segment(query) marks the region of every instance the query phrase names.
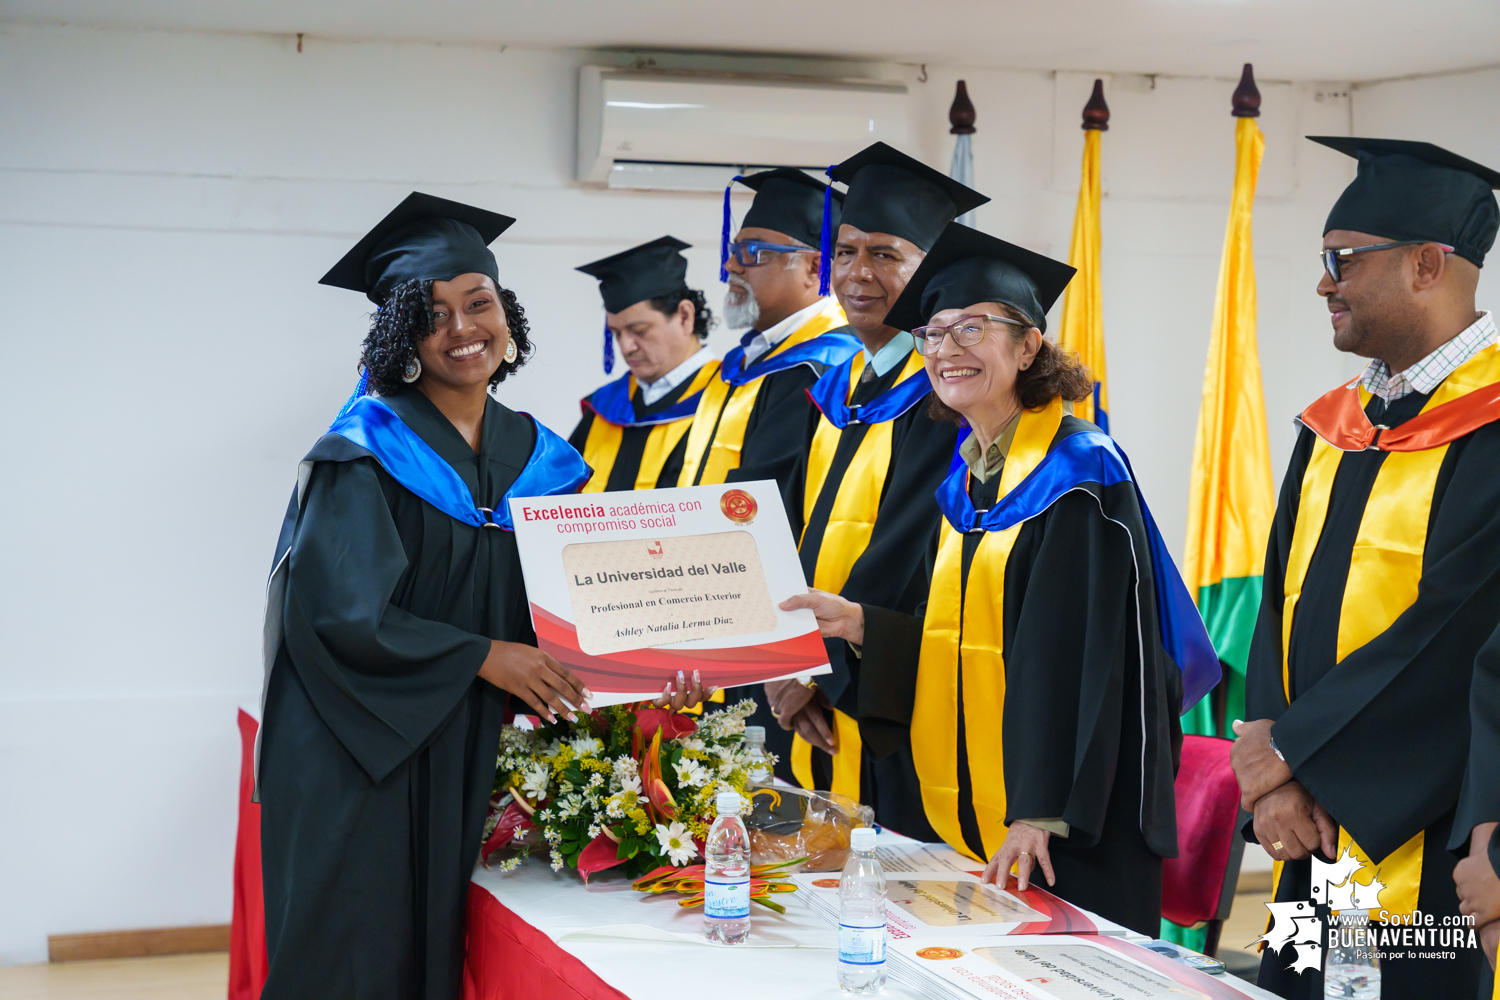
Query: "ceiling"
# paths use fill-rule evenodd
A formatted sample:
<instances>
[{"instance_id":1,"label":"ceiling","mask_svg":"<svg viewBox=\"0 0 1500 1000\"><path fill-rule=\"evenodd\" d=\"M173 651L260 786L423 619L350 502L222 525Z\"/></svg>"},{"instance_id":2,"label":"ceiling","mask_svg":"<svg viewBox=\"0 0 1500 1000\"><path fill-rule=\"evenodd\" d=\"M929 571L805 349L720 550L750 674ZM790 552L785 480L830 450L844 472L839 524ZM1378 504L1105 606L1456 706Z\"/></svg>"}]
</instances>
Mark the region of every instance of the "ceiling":
<instances>
[{"instance_id":1,"label":"ceiling","mask_svg":"<svg viewBox=\"0 0 1500 1000\"><path fill-rule=\"evenodd\" d=\"M1364 81L1494 65L1500 52L1500 3L1495 0L1443 0L1434 4L1402 0L858 0L763 0L731 4L717 0L323 0L0 0L0 21L238 32L305 33L310 36L553 47L620 47L827 55L952 65L1231 77L1249 60L1261 79Z\"/></svg>"}]
</instances>

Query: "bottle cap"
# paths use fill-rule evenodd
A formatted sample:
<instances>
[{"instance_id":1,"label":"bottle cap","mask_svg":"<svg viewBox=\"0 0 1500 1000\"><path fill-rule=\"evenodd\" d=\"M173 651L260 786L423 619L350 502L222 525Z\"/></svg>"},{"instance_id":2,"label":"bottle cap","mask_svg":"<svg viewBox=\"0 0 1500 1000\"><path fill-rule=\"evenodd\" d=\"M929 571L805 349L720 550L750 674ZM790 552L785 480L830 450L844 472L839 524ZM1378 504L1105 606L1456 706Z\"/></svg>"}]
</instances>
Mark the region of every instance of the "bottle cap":
<instances>
[{"instance_id":1,"label":"bottle cap","mask_svg":"<svg viewBox=\"0 0 1500 1000\"><path fill-rule=\"evenodd\" d=\"M746 726L744 730L744 736L747 741L758 742L763 743L765 738L765 728L761 726Z\"/></svg>"},{"instance_id":2,"label":"bottle cap","mask_svg":"<svg viewBox=\"0 0 1500 1000\"><path fill-rule=\"evenodd\" d=\"M869 851L874 850L876 843L876 830L872 827L860 827L852 830L850 844L851 849L857 851Z\"/></svg>"},{"instance_id":3,"label":"bottle cap","mask_svg":"<svg viewBox=\"0 0 1500 1000\"><path fill-rule=\"evenodd\" d=\"M737 816L741 813L742 799L740 793L732 790L718 793L716 800L718 816Z\"/></svg>"}]
</instances>

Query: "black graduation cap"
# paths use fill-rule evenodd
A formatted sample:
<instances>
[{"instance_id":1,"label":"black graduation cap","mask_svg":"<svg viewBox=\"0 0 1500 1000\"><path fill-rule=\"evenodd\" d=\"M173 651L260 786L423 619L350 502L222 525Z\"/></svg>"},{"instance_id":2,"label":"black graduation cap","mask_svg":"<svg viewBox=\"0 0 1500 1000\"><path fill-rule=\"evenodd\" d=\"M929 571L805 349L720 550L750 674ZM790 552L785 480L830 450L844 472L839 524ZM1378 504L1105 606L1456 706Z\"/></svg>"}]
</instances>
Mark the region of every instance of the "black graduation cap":
<instances>
[{"instance_id":1,"label":"black graduation cap","mask_svg":"<svg viewBox=\"0 0 1500 1000\"><path fill-rule=\"evenodd\" d=\"M838 228L844 195L799 169L781 167L735 178L737 182L755 191L756 195L742 222L741 226L766 229L782 233L814 249L820 247L823 222L825 193L831 193L830 222L834 230Z\"/></svg>"},{"instance_id":2,"label":"black graduation cap","mask_svg":"<svg viewBox=\"0 0 1500 1000\"><path fill-rule=\"evenodd\" d=\"M448 280L465 273L483 273L499 284L498 265L488 245L515 222L513 218L458 202L414 191L356 244L322 279L319 283L364 292L371 301L381 306L394 287L408 280Z\"/></svg>"},{"instance_id":3,"label":"black graduation cap","mask_svg":"<svg viewBox=\"0 0 1500 1000\"><path fill-rule=\"evenodd\" d=\"M947 225L958 216L991 200L917 160L882 142L878 142L828 170L832 179L849 185L843 206L842 221L866 232L886 233L909 241L928 251Z\"/></svg>"},{"instance_id":4,"label":"black graduation cap","mask_svg":"<svg viewBox=\"0 0 1500 1000\"><path fill-rule=\"evenodd\" d=\"M948 226L930 250L883 321L886 325L905 331L927 324L932 316L946 309L963 308L982 302L997 302L1016 308L1032 319L1044 334L1046 330L1046 314L1077 271L1073 267L955 222Z\"/></svg>"},{"instance_id":5,"label":"black graduation cap","mask_svg":"<svg viewBox=\"0 0 1500 1000\"><path fill-rule=\"evenodd\" d=\"M1437 242L1454 247L1455 253L1480 267L1500 228L1500 209L1491 190L1500 186L1500 173L1428 142L1353 137L1309 136L1306 138L1358 159L1357 176L1338 199L1328 217L1324 232L1337 229L1373 234L1392 241L1417 240Z\"/></svg>"},{"instance_id":6,"label":"black graduation cap","mask_svg":"<svg viewBox=\"0 0 1500 1000\"><path fill-rule=\"evenodd\" d=\"M685 287L687 262L680 252L692 245L671 236L665 236L603 259L577 267L576 270L598 279L606 312L618 313L641 301L670 294Z\"/></svg>"}]
</instances>

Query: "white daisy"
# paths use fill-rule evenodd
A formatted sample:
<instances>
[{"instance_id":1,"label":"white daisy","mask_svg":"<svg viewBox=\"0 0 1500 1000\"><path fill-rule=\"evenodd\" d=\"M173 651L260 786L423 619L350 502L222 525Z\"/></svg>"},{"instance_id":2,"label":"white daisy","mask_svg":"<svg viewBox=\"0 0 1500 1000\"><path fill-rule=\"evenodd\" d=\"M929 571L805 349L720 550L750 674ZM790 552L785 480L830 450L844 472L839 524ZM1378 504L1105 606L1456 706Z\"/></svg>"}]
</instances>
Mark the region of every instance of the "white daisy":
<instances>
[{"instance_id":1,"label":"white daisy","mask_svg":"<svg viewBox=\"0 0 1500 1000\"><path fill-rule=\"evenodd\" d=\"M705 744L702 739L695 737L680 737L677 741L684 750L705 751Z\"/></svg>"},{"instance_id":2,"label":"white daisy","mask_svg":"<svg viewBox=\"0 0 1500 1000\"><path fill-rule=\"evenodd\" d=\"M642 788L638 775L634 774L630 774L619 779L619 791L632 793L639 795Z\"/></svg>"},{"instance_id":3,"label":"white daisy","mask_svg":"<svg viewBox=\"0 0 1500 1000\"><path fill-rule=\"evenodd\" d=\"M710 780L710 776L697 760L689 759L683 759L674 765L677 774L679 785L686 787L700 787Z\"/></svg>"},{"instance_id":4,"label":"white daisy","mask_svg":"<svg viewBox=\"0 0 1500 1000\"><path fill-rule=\"evenodd\" d=\"M601 741L592 736L584 736L572 740L571 745L575 753L581 757L597 754L602 747Z\"/></svg>"},{"instance_id":5,"label":"white daisy","mask_svg":"<svg viewBox=\"0 0 1500 1000\"><path fill-rule=\"evenodd\" d=\"M670 827L660 824L656 826L655 832L661 847L666 853L670 863L676 866L684 865L698 855L697 849L686 827L681 822L673 822Z\"/></svg>"},{"instance_id":6,"label":"white daisy","mask_svg":"<svg viewBox=\"0 0 1500 1000\"><path fill-rule=\"evenodd\" d=\"M551 772L545 764L536 764L527 770L523 776L522 793L532 800L540 800L546 794Z\"/></svg>"}]
</instances>

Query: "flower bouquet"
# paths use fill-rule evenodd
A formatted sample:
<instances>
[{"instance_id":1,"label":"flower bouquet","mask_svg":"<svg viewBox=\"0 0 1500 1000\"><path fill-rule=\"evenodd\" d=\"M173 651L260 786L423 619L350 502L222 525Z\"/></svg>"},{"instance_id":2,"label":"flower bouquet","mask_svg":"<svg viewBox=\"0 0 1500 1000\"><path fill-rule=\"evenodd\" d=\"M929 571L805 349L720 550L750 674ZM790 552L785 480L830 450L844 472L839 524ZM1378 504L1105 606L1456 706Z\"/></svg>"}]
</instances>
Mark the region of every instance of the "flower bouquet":
<instances>
[{"instance_id":1,"label":"flower bouquet","mask_svg":"<svg viewBox=\"0 0 1500 1000\"><path fill-rule=\"evenodd\" d=\"M492 854L506 847L512 854L499 864L504 871L516 867L538 841L546 845L553 870L575 867L586 880L593 873L621 865L633 878L664 867L681 867L700 857L703 841L715 816L717 793L732 790L744 793L751 764L743 742L744 720L755 711L755 702L746 699L730 708L704 715L701 720L643 704L604 707L570 722L562 719L530 729L508 726L503 730L496 774L496 791L483 854L487 865Z\"/></svg>"}]
</instances>

